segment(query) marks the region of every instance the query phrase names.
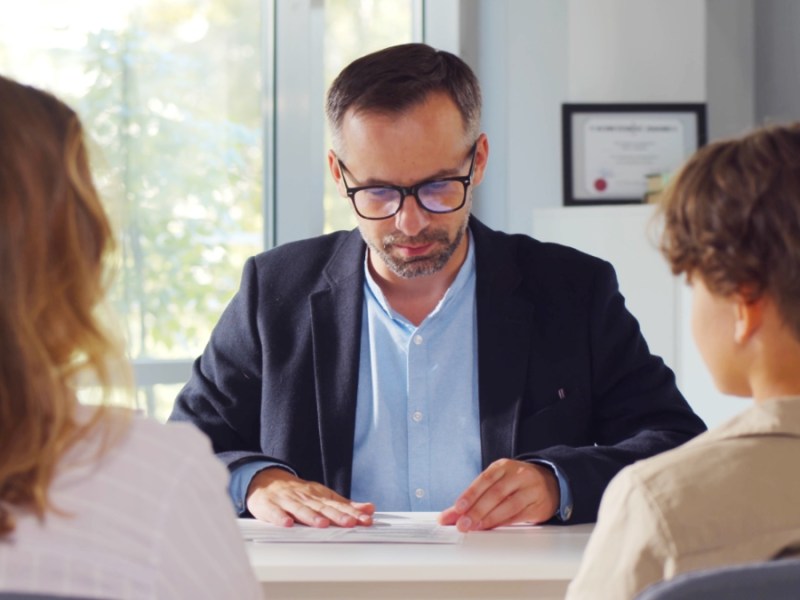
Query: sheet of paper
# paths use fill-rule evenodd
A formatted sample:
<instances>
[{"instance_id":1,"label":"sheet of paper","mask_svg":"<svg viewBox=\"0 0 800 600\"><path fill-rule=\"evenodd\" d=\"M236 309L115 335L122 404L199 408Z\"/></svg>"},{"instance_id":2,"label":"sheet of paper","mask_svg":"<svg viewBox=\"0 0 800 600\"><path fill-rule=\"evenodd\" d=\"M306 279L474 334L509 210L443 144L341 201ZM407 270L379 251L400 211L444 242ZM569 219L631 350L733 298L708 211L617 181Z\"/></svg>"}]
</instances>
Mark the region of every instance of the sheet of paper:
<instances>
[{"instance_id":1,"label":"sheet of paper","mask_svg":"<svg viewBox=\"0 0 800 600\"><path fill-rule=\"evenodd\" d=\"M376 513L373 526L349 528L330 527L322 529L296 525L290 528L277 527L251 519L238 519L239 527L245 540L258 543L313 543L324 542L347 543L404 543L427 544L459 544L464 536L453 527L443 527L432 521L419 521L409 518L397 517L390 514Z\"/></svg>"}]
</instances>

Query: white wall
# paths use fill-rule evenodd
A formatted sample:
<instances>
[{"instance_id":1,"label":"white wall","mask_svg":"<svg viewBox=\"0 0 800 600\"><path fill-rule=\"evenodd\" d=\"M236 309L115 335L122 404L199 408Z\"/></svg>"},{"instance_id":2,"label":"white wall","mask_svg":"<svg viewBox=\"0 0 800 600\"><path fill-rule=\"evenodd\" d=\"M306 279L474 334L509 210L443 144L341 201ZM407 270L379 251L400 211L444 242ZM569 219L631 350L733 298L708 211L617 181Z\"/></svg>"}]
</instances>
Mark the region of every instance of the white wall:
<instances>
[{"instance_id":1,"label":"white wall","mask_svg":"<svg viewBox=\"0 0 800 600\"><path fill-rule=\"evenodd\" d=\"M490 140L490 168L485 182L477 194L476 214L491 225L511 231L530 232L530 207L550 207L562 205L562 175L560 105L565 102L702 102L706 99L705 0L464 0L461 13L472 16L472 27L466 25L461 54L473 66L481 79L484 95L484 128Z\"/></svg>"},{"instance_id":2,"label":"white wall","mask_svg":"<svg viewBox=\"0 0 800 600\"><path fill-rule=\"evenodd\" d=\"M800 3L796 0L761 0L755 3L755 33L757 40L755 56L756 68L756 100L757 123L800 120Z\"/></svg>"},{"instance_id":3,"label":"white wall","mask_svg":"<svg viewBox=\"0 0 800 600\"><path fill-rule=\"evenodd\" d=\"M569 72L567 59L568 5L562 0L508 0L504 1L468 0L463 10L469 18L461 53L476 71L481 81L484 99L483 126L488 135L490 147L489 170L482 186L476 194L475 214L488 224L509 231L530 233L530 206L560 204L561 180L560 106L567 94Z\"/></svg>"},{"instance_id":4,"label":"white wall","mask_svg":"<svg viewBox=\"0 0 800 600\"><path fill-rule=\"evenodd\" d=\"M711 138L743 131L754 123L754 0L462 0L462 55L476 69L485 93L484 128L490 140L490 163L487 177L478 192L475 213L491 226L509 231L534 232L541 238L565 242L617 262L622 292L629 298L647 298L647 289L635 289L652 264L646 260L622 263L614 232L590 237L553 225L533 224L534 209L553 223L553 212L588 209L578 208L561 209L562 189L560 107L562 102L708 102L709 132ZM680 291L641 322L644 331L663 337L663 323L650 323L660 315L675 315L673 324L675 352L659 337L658 346L676 372L681 389L698 412L709 424L715 425L743 407L745 403L721 396L715 389L693 345L689 328L689 292L673 282L671 287ZM641 245L630 247L630 253L652 258L654 250L641 235Z\"/></svg>"},{"instance_id":5,"label":"white wall","mask_svg":"<svg viewBox=\"0 0 800 600\"><path fill-rule=\"evenodd\" d=\"M716 139L740 134L755 124L755 74L755 25L753 0L707 0L706 47L706 100L708 104L708 127L709 139Z\"/></svg>"},{"instance_id":6,"label":"white wall","mask_svg":"<svg viewBox=\"0 0 800 600\"><path fill-rule=\"evenodd\" d=\"M592 102L699 102L705 101L705 25L706 17L705 2L699 0L569 0L569 93L571 101Z\"/></svg>"}]
</instances>

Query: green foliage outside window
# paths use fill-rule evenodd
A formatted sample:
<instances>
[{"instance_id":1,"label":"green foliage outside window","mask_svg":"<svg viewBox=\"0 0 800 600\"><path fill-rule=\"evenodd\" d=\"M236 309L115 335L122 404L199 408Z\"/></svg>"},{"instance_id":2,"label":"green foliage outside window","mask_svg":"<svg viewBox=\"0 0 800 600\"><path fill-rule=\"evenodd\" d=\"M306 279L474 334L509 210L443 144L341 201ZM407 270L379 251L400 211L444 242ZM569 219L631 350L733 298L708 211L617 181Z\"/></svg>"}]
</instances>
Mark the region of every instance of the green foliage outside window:
<instances>
[{"instance_id":1,"label":"green foliage outside window","mask_svg":"<svg viewBox=\"0 0 800 600\"><path fill-rule=\"evenodd\" d=\"M217 318L237 287L243 261L262 248L262 156L260 100L260 3L256 0L150 0L121 13L117 28L81 28L89 16L76 14L67 26L45 20L52 2L39 1L42 18L30 23L31 33L46 39L49 27L51 44L45 48L32 48L22 56L18 48L0 48L0 70L23 81L49 89L69 102L79 113L91 139L94 173L101 193L114 220L120 245L112 297L125 330L131 358L174 358L199 354Z\"/></svg>"}]
</instances>

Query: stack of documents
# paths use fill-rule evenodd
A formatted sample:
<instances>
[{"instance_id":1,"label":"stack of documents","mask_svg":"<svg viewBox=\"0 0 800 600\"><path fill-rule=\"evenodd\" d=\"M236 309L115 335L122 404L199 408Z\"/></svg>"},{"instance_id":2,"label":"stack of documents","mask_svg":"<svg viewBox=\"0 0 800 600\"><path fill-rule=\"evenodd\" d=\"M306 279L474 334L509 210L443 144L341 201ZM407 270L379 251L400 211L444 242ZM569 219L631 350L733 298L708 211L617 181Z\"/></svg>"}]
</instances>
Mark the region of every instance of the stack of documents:
<instances>
[{"instance_id":1,"label":"stack of documents","mask_svg":"<svg viewBox=\"0 0 800 600\"><path fill-rule=\"evenodd\" d=\"M288 528L274 526L252 519L238 519L240 529L245 540L260 543L313 543L324 542L347 543L402 543L425 544L459 544L463 539L463 535L455 527L438 525L435 521L412 519L407 514L402 516L389 513L376 513L373 524L369 526L359 526L352 528L329 527L325 528L315 528L299 525Z\"/></svg>"}]
</instances>

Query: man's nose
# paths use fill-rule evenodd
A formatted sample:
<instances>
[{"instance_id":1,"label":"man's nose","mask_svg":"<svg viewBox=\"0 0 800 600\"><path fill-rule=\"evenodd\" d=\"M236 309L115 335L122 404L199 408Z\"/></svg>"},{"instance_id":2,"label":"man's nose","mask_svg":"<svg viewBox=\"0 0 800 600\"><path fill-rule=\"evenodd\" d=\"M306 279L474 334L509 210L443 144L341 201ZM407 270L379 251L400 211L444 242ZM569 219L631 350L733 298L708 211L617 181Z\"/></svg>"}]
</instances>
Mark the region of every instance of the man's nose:
<instances>
[{"instance_id":1,"label":"man's nose","mask_svg":"<svg viewBox=\"0 0 800 600\"><path fill-rule=\"evenodd\" d=\"M404 199L402 207L395 215L396 227L407 236L414 236L427 227L430 222L430 214L423 208L412 194L408 194Z\"/></svg>"}]
</instances>

